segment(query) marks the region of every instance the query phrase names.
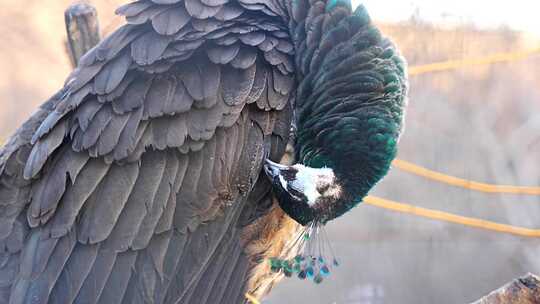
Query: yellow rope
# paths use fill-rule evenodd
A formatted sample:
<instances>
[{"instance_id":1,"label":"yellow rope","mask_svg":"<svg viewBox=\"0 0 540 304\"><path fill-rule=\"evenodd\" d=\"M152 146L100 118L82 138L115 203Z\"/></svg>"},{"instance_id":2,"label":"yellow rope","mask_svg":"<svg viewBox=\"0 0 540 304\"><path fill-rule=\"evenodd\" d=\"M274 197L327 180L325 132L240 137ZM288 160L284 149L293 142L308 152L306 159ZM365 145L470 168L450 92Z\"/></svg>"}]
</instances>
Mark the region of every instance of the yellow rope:
<instances>
[{"instance_id":1,"label":"yellow rope","mask_svg":"<svg viewBox=\"0 0 540 304\"><path fill-rule=\"evenodd\" d=\"M481 65L487 65L496 63L516 61L525 59L533 55L540 53L540 49L531 49L533 50L528 50L505 53L500 53L487 56L480 58L474 58L458 60L451 60L443 62L434 63L409 67L409 75L418 75L427 73L458 69L465 67Z\"/></svg>"},{"instance_id":2,"label":"yellow rope","mask_svg":"<svg viewBox=\"0 0 540 304\"><path fill-rule=\"evenodd\" d=\"M483 183L459 178L434 171L425 168L399 159L395 159L392 164L395 167L407 172L432 180L458 187L465 188L471 190L489 193L502 193L515 194L536 195L540 195L540 187L528 187L505 185L499 185Z\"/></svg>"},{"instance_id":3,"label":"yellow rope","mask_svg":"<svg viewBox=\"0 0 540 304\"><path fill-rule=\"evenodd\" d=\"M260 304L260 303L255 297L248 293L245 293L245 295L246 299L250 301L253 304Z\"/></svg>"},{"instance_id":4,"label":"yellow rope","mask_svg":"<svg viewBox=\"0 0 540 304\"><path fill-rule=\"evenodd\" d=\"M430 209L419 207L371 196L368 196L362 201L366 204L381 208L432 219L442 221L478 228L497 232L511 234L526 237L532 237L536 238L540 237L540 230L514 226L480 219L467 217Z\"/></svg>"}]
</instances>

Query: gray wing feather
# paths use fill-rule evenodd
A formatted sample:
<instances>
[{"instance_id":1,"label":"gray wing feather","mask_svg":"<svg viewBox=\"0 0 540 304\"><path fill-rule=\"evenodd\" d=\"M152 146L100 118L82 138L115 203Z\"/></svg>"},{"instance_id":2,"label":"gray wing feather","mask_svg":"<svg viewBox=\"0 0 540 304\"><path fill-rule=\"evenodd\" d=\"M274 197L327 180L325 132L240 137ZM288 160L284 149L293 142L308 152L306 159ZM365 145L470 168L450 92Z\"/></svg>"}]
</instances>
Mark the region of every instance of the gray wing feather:
<instances>
[{"instance_id":1,"label":"gray wing feather","mask_svg":"<svg viewBox=\"0 0 540 304\"><path fill-rule=\"evenodd\" d=\"M103 105L104 104L99 102L93 101L87 101L80 106L76 112L74 116L74 120L78 123L74 125L74 126L70 132L72 137L74 132L80 127L84 132L87 129L97 112L100 110Z\"/></svg>"},{"instance_id":2,"label":"gray wing feather","mask_svg":"<svg viewBox=\"0 0 540 304\"><path fill-rule=\"evenodd\" d=\"M162 36L152 31L150 31L135 40L131 45L131 55L134 61L138 64L142 66L149 65L153 63L159 59L162 55L170 42L170 38L167 36Z\"/></svg>"},{"instance_id":3,"label":"gray wing feather","mask_svg":"<svg viewBox=\"0 0 540 304\"><path fill-rule=\"evenodd\" d=\"M239 36L240 41L245 44L248 45L253 46L257 46L266 40L266 35L264 32L256 31L258 32L253 32L243 35Z\"/></svg>"},{"instance_id":4,"label":"gray wing feather","mask_svg":"<svg viewBox=\"0 0 540 304\"><path fill-rule=\"evenodd\" d=\"M136 181L139 171L138 165L131 163L123 166L114 164L111 167L107 175L96 190L93 195L86 204L84 212L81 214L80 225L80 230L78 234L79 241L84 244L92 244L103 241L108 237L125 205Z\"/></svg>"},{"instance_id":5,"label":"gray wing feather","mask_svg":"<svg viewBox=\"0 0 540 304\"><path fill-rule=\"evenodd\" d=\"M177 207L177 192L178 194L185 178L189 164L189 158L190 156L186 154L182 154L178 159L179 166L178 169L173 186L172 192L169 198L163 211L162 215L159 219L155 230L156 234L160 234L171 229L172 228L175 211Z\"/></svg>"},{"instance_id":6,"label":"gray wing feather","mask_svg":"<svg viewBox=\"0 0 540 304\"><path fill-rule=\"evenodd\" d=\"M134 150L136 146L140 140L148 125L148 121L141 121L142 115L142 108L139 109L131 113L130 117L121 133L119 138L118 143L112 152L106 157L106 161L111 158L115 160L119 160L126 159Z\"/></svg>"},{"instance_id":7,"label":"gray wing feather","mask_svg":"<svg viewBox=\"0 0 540 304\"><path fill-rule=\"evenodd\" d=\"M50 300L51 303L73 303L83 284L93 268L97 258L100 246L100 244L92 244L94 245L82 246L76 246L71 254L64 270L55 285L64 287L61 290L55 287L51 293Z\"/></svg>"},{"instance_id":8,"label":"gray wing feather","mask_svg":"<svg viewBox=\"0 0 540 304\"><path fill-rule=\"evenodd\" d=\"M181 233L174 229L170 231L171 235L171 240L169 241L169 245L165 254L164 263L164 268L163 279L157 283L156 290L154 297L157 303L166 303L165 300L168 291L170 287L175 274L177 271L181 261L183 254L184 249L188 243L189 235L184 233Z\"/></svg>"},{"instance_id":9,"label":"gray wing feather","mask_svg":"<svg viewBox=\"0 0 540 304\"><path fill-rule=\"evenodd\" d=\"M216 160L216 140L215 136L207 142L202 152L201 158L204 160L202 168L200 170L200 177L197 184L196 193L196 200L191 204L193 209L195 209L199 215L206 214L213 205L214 207L217 200L217 191L213 182L213 171ZM214 219L214 216L210 217Z\"/></svg>"},{"instance_id":10,"label":"gray wing feather","mask_svg":"<svg viewBox=\"0 0 540 304\"><path fill-rule=\"evenodd\" d=\"M218 64L226 64L232 61L238 54L240 47L238 44L234 44L230 45L217 45L213 47L207 49L208 56L213 63Z\"/></svg>"},{"instance_id":11,"label":"gray wing feather","mask_svg":"<svg viewBox=\"0 0 540 304\"><path fill-rule=\"evenodd\" d=\"M60 239L54 239L42 241L42 235L38 229L30 238L30 243L34 242L37 243L36 254L24 253L21 259L21 265L32 265L32 269L28 271L21 270L21 273L13 284L13 293L10 299L10 304L29 303L41 303L45 304L53 287L72 251L76 243L76 237L73 232ZM40 256L41 251L39 247L42 244L47 244L45 251L50 253L46 256ZM30 251L32 246L24 248L26 252ZM40 276L36 275L39 270Z\"/></svg>"},{"instance_id":12,"label":"gray wing feather","mask_svg":"<svg viewBox=\"0 0 540 304\"><path fill-rule=\"evenodd\" d=\"M218 13L221 7L219 5L217 6L209 6L204 4L199 0L185 0L185 6L188 12L191 16L196 18L199 19L206 19L212 17Z\"/></svg>"},{"instance_id":13,"label":"gray wing feather","mask_svg":"<svg viewBox=\"0 0 540 304\"><path fill-rule=\"evenodd\" d=\"M82 129L78 132L76 132L73 142L73 146L74 150L78 152L89 149L96 144L103 132L106 128L109 123L113 120L112 108L109 106L104 106L98 111L90 123L87 129L83 131Z\"/></svg>"},{"instance_id":14,"label":"gray wing feather","mask_svg":"<svg viewBox=\"0 0 540 304\"><path fill-rule=\"evenodd\" d=\"M137 1L127 4L123 5L116 9L115 13L119 15L122 15L126 17L131 17L139 14L145 10L153 6L152 2L148 1Z\"/></svg>"},{"instance_id":15,"label":"gray wing feather","mask_svg":"<svg viewBox=\"0 0 540 304\"><path fill-rule=\"evenodd\" d=\"M21 261L20 276L18 277L28 280L35 278L46 269L47 262L55 248L59 239L55 238L42 238L43 234L42 229L38 229L31 232L31 233L21 255Z\"/></svg>"},{"instance_id":16,"label":"gray wing feather","mask_svg":"<svg viewBox=\"0 0 540 304\"><path fill-rule=\"evenodd\" d=\"M163 116L166 112L167 105L172 104L178 84L177 80L174 77L167 77L155 79L146 96L146 100L143 115L143 119L154 118Z\"/></svg>"},{"instance_id":17,"label":"gray wing feather","mask_svg":"<svg viewBox=\"0 0 540 304\"><path fill-rule=\"evenodd\" d=\"M174 93L171 97L165 104L165 113L183 113L188 111L192 107L194 100L188 92L182 81L175 79L176 83L176 87L175 88Z\"/></svg>"},{"instance_id":18,"label":"gray wing feather","mask_svg":"<svg viewBox=\"0 0 540 304\"><path fill-rule=\"evenodd\" d=\"M243 13L244 13L244 9L242 8L238 5L233 3L230 3L226 5L223 5L216 15L212 16L217 20L222 21L227 21L232 20L238 17Z\"/></svg>"},{"instance_id":19,"label":"gray wing feather","mask_svg":"<svg viewBox=\"0 0 540 304\"><path fill-rule=\"evenodd\" d=\"M105 242L105 246L120 252L125 251L130 247L143 220L148 210L151 210L153 201L161 181L167 165L165 153L150 152L144 154L140 162L140 167L138 177L126 203L110 235Z\"/></svg>"},{"instance_id":20,"label":"gray wing feather","mask_svg":"<svg viewBox=\"0 0 540 304\"><path fill-rule=\"evenodd\" d=\"M36 176L45 164L48 158L52 153L55 150L61 145L66 134L66 123L61 123L55 127L51 133L47 134L48 135L34 145L30 154L27 162L24 169L24 178L29 179Z\"/></svg>"},{"instance_id":21,"label":"gray wing feather","mask_svg":"<svg viewBox=\"0 0 540 304\"><path fill-rule=\"evenodd\" d=\"M242 48L237 55L231 62L231 64L234 68L241 69L246 69L253 65L254 65L255 62L257 58L257 52L255 49L247 48Z\"/></svg>"},{"instance_id":22,"label":"gray wing feather","mask_svg":"<svg viewBox=\"0 0 540 304\"><path fill-rule=\"evenodd\" d=\"M204 32L211 32L216 30L223 26L222 22L213 18L208 18L210 19L194 19L191 21L191 25L195 31Z\"/></svg>"},{"instance_id":23,"label":"gray wing feather","mask_svg":"<svg viewBox=\"0 0 540 304\"><path fill-rule=\"evenodd\" d=\"M103 68L103 72L99 73L95 78L94 83L94 92L100 95L108 94L112 92L120 83L124 79L125 75L130 67L133 59L129 56L120 55L111 61Z\"/></svg>"},{"instance_id":24,"label":"gray wing feather","mask_svg":"<svg viewBox=\"0 0 540 304\"><path fill-rule=\"evenodd\" d=\"M156 226L159 220L162 216L166 206L172 196L176 195L175 189L173 189L175 181L179 168L179 159L172 153L167 153L167 157L166 166L161 180L154 196L153 201L146 206L148 210L141 224L139 225L137 233L131 245L134 250L138 250L146 248L148 246L153 235L156 231Z\"/></svg>"},{"instance_id":25,"label":"gray wing feather","mask_svg":"<svg viewBox=\"0 0 540 304\"><path fill-rule=\"evenodd\" d=\"M191 17L182 7L178 7L174 9L169 9L162 12L157 15L152 20L152 25L156 32L162 35L171 35L176 33L179 31L190 21Z\"/></svg>"},{"instance_id":26,"label":"gray wing feather","mask_svg":"<svg viewBox=\"0 0 540 304\"><path fill-rule=\"evenodd\" d=\"M244 258L240 258L234 270L229 282L222 300L223 303L241 303L244 296L244 290L241 288L234 288L233 286L237 285L239 281L241 285L244 286L245 277L249 270L249 261Z\"/></svg>"},{"instance_id":27,"label":"gray wing feather","mask_svg":"<svg viewBox=\"0 0 540 304\"><path fill-rule=\"evenodd\" d=\"M157 6L153 5L139 11L137 14L126 16L126 21L130 24L138 25L143 24L151 20L156 16L167 9L167 7L161 6Z\"/></svg>"},{"instance_id":28,"label":"gray wing feather","mask_svg":"<svg viewBox=\"0 0 540 304\"><path fill-rule=\"evenodd\" d=\"M254 81L257 68L256 69L256 65L253 65L249 68L244 70L228 67L225 73L231 77L224 78L222 82L222 93L225 103L232 106L233 105L241 104L245 102L253 86Z\"/></svg>"},{"instance_id":29,"label":"gray wing feather","mask_svg":"<svg viewBox=\"0 0 540 304\"><path fill-rule=\"evenodd\" d=\"M186 302L200 301L202 303L214 303L209 301L212 291L217 290L220 282L225 279L224 273L226 269L234 267L235 263L241 252L241 247L234 241L238 241L234 238L230 238L226 244L220 244L211 263L207 268L199 280L207 283L205 284L196 284L190 296L186 298Z\"/></svg>"},{"instance_id":30,"label":"gray wing feather","mask_svg":"<svg viewBox=\"0 0 540 304\"><path fill-rule=\"evenodd\" d=\"M182 80L188 92L195 100L200 101L207 99L211 99L215 100L218 93L219 83L220 85L221 72L220 67L207 61L188 66L185 67L182 72ZM211 107L214 104L210 104L205 107ZM198 106L201 103L197 103Z\"/></svg>"},{"instance_id":31,"label":"gray wing feather","mask_svg":"<svg viewBox=\"0 0 540 304\"><path fill-rule=\"evenodd\" d=\"M219 278L208 292L207 299L205 303L220 303L224 299L224 295L228 286L228 282L230 281L234 271L237 267L237 263L241 260L242 252L241 248L238 245L232 252L234 253L230 256L230 260L224 266L219 273Z\"/></svg>"},{"instance_id":32,"label":"gray wing feather","mask_svg":"<svg viewBox=\"0 0 540 304\"><path fill-rule=\"evenodd\" d=\"M87 162L90 157L85 153L77 153L68 148L60 152L52 161L49 169L45 176L37 181L32 187L32 200L28 212L28 221L31 227L35 227L46 222L54 213L65 191L68 182L76 179L80 171Z\"/></svg>"},{"instance_id":33,"label":"gray wing feather","mask_svg":"<svg viewBox=\"0 0 540 304\"><path fill-rule=\"evenodd\" d=\"M226 0L201 0L202 3L208 6L219 6L227 3L228 2L230 1Z\"/></svg>"},{"instance_id":34,"label":"gray wing feather","mask_svg":"<svg viewBox=\"0 0 540 304\"><path fill-rule=\"evenodd\" d=\"M125 92L117 99L112 103L112 108L116 113L121 114L131 111L142 106L145 100L149 90L152 84L153 78L150 76L142 75L129 84Z\"/></svg>"},{"instance_id":35,"label":"gray wing feather","mask_svg":"<svg viewBox=\"0 0 540 304\"><path fill-rule=\"evenodd\" d=\"M128 284L133 273L132 269L134 268L136 259L139 252L133 251L126 251L121 253L117 254L113 267L111 270L106 283L100 295L97 303L102 304L121 303L126 291Z\"/></svg>"},{"instance_id":36,"label":"gray wing feather","mask_svg":"<svg viewBox=\"0 0 540 304\"><path fill-rule=\"evenodd\" d=\"M73 303L96 303L101 295L115 264L117 257L117 253L109 250L104 250L100 248L91 270L85 279L77 294ZM61 294L64 292L62 286L57 284L53 290L53 294L56 293ZM65 302L55 302L58 303L67 303ZM75 263L74 266L78 266Z\"/></svg>"},{"instance_id":37,"label":"gray wing feather","mask_svg":"<svg viewBox=\"0 0 540 304\"><path fill-rule=\"evenodd\" d=\"M90 159L85 167L81 171L71 186L65 191L63 198L63 204L59 206L54 217L52 217L50 222L46 226L47 234L51 235L51 237L56 238L63 236L71 229L84 203L89 199L108 172L110 167L110 166L100 159Z\"/></svg>"},{"instance_id":38,"label":"gray wing feather","mask_svg":"<svg viewBox=\"0 0 540 304\"><path fill-rule=\"evenodd\" d=\"M90 156L95 157L98 155L106 155L113 151L118 144L121 135L129 120L132 115L136 116L136 112L119 115L111 114L115 116L107 125L99 139L89 151Z\"/></svg>"}]
</instances>

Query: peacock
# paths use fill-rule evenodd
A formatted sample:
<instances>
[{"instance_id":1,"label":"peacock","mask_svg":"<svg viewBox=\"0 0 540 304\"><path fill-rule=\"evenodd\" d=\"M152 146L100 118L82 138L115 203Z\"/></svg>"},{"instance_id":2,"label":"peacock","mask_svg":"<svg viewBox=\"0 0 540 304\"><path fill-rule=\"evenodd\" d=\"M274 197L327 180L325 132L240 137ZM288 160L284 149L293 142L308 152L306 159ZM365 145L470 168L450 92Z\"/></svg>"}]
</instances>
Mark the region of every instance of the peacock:
<instances>
[{"instance_id":1,"label":"peacock","mask_svg":"<svg viewBox=\"0 0 540 304\"><path fill-rule=\"evenodd\" d=\"M13 304L32 303L245 303L244 293L262 298L283 275L320 282L339 263L332 252L331 259L324 254L324 248L331 250L323 226L353 208L388 171L402 133L408 86L406 64L396 47L379 32L362 5L353 10L347 0L137 0L116 10L127 22L84 55L63 86L20 127L0 151L0 302ZM292 163L281 161L288 144L295 149Z\"/></svg>"}]
</instances>

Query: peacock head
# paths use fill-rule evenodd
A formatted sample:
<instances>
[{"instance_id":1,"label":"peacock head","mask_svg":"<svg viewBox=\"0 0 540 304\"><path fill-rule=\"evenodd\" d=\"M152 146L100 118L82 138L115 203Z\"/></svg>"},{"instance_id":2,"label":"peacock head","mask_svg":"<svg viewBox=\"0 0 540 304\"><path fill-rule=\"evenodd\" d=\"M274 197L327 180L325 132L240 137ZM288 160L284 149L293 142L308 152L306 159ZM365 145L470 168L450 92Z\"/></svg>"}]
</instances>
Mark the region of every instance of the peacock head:
<instances>
[{"instance_id":1,"label":"peacock head","mask_svg":"<svg viewBox=\"0 0 540 304\"><path fill-rule=\"evenodd\" d=\"M365 8L361 5L351 14L350 2L346 0L327 0L326 12L329 19L345 16L334 29L323 35L324 43L312 43L314 49L309 51L303 49L311 43L298 43L299 49L307 53L299 53L297 79L299 83L295 98L295 122L294 158L297 164L286 166L267 161L265 171L272 181L274 192L282 209L297 222L305 226L310 223L323 224L340 216L355 207L386 174L397 151L397 145L403 129L404 109L407 103L408 85L406 63L392 42L383 37L371 21Z\"/></svg>"},{"instance_id":2,"label":"peacock head","mask_svg":"<svg viewBox=\"0 0 540 304\"><path fill-rule=\"evenodd\" d=\"M274 192L281 208L293 219L304 226L313 223L324 224L344 214L356 206L381 179L386 175L397 152L397 145L401 129L401 118L387 115L380 105L380 112L373 109L357 114L354 119L342 119L340 124L330 126L322 124L319 128L315 123L311 128L302 123L295 146L297 164L291 166L278 164L267 159L264 167L265 173L271 180ZM327 137L315 136L324 132L333 134Z\"/></svg>"},{"instance_id":3,"label":"peacock head","mask_svg":"<svg viewBox=\"0 0 540 304\"><path fill-rule=\"evenodd\" d=\"M341 183L334 173L333 169L325 167L321 168L313 168L300 164L289 166L276 163L267 159L264 168L265 172L272 182L273 188L281 208L290 216L300 224L305 225L313 221L325 223L327 221L335 217L334 210L334 206L339 202L344 199L344 194Z\"/></svg>"}]
</instances>

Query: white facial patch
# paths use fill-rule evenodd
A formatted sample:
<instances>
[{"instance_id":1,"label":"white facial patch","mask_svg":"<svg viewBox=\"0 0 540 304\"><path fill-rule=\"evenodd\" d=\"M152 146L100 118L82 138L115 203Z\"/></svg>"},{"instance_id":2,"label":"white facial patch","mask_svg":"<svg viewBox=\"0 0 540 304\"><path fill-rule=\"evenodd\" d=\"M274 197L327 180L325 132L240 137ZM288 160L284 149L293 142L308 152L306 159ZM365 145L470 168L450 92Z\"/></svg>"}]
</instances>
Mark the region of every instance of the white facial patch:
<instances>
[{"instance_id":1,"label":"white facial patch","mask_svg":"<svg viewBox=\"0 0 540 304\"><path fill-rule=\"evenodd\" d=\"M295 179L288 184L294 189L302 193L307 197L308 201L307 203L311 206L315 204L317 200L321 195L317 189L317 185L323 183L330 184L334 182L335 178L334 171L330 168L312 168L299 164L295 164L293 167L298 170L296 174Z\"/></svg>"}]
</instances>

